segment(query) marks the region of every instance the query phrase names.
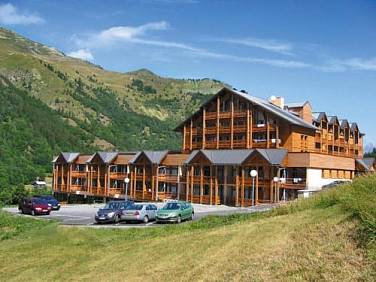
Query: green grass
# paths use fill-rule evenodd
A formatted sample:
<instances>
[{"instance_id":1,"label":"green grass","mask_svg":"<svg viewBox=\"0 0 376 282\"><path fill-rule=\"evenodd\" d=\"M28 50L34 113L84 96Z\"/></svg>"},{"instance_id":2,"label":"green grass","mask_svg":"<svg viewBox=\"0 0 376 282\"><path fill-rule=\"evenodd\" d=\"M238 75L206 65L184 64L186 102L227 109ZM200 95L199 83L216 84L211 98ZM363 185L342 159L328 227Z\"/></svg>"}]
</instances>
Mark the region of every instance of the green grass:
<instances>
[{"instance_id":1,"label":"green grass","mask_svg":"<svg viewBox=\"0 0 376 282\"><path fill-rule=\"evenodd\" d=\"M0 243L0 276L9 281L49 279L47 280L74 280L109 281L127 280L132 281L165 281L173 280L184 281L199 280L210 281L214 280L249 281L358 281L375 281L375 260L376 176L357 178L352 185L346 185L305 200L298 201L262 214L239 214L228 216L211 216L195 222L178 225L165 225L156 228L140 229L96 229L59 226L56 222L50 222L12 216L3 212L0 218L0 231L2 235Z\"/></svg>"}]
</instances>

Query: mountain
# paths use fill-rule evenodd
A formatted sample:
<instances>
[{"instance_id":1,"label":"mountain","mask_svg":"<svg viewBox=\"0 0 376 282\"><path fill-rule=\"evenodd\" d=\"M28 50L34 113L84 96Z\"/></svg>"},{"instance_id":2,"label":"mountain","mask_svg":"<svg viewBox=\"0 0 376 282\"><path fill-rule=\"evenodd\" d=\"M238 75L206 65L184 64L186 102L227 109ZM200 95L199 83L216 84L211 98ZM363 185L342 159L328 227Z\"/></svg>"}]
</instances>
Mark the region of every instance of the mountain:
<instances>
[{"instance_id":1,"label":"mountain","mask_svg":"<svg viewBox=\"0 0 376 282\"><path fill-rule=\"evenodd\" d=\"M26 114L22 118L24 125L33 132L33 137L20 135L23 141L32 142L35 137L42 134L41 138L50 144L47 150L45 141L40 143L35 152L48 151L49 159L60 150L86 151L91 150L128 150L151 149L179 149L181 140L178 133L172 131L174 127L206 100L224 86L222 82L210 79L177 79L161 77L146 69L125 73L107 71L97 65L78 59L72 58L55 49L27 39L7 29L0 28L0 90L2 102L12 93L21 104L32 102L28 107L31 112L43 111L34 118L10 102L19 115ZM0 134L5 136L4 119L9 121L18 130L18 126L11 113L5 111L0 122ZM17 158L24 153L13 147L13 156ZM0 151L0 161L5 168L9 160L4 160ZM55 131L66 129L67 134L59 134ZM34 127L31 117L34 121L38 118L38 127ZM38 165L36 160L29 159L31 164ZM57 139L48 140L53 133ZM43 160L43 167L45 167L47 160Z\"/></svg>"}]
</instances>

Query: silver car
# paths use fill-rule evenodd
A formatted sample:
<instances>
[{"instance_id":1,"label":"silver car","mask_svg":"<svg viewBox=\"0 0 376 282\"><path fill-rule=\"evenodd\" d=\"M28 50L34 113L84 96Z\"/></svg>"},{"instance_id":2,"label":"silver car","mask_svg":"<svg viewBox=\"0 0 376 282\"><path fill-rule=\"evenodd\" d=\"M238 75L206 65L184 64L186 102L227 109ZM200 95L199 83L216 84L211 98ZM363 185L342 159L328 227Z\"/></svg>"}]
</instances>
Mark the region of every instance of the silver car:
<instances>
[{"instance_id":1,"label":"silver car","mask_svg":"<svg viewBox=\"0 0 376 282\"><path fill-rule=\"evenodd\" d=\"M126 221L141 221L145 223L149 222L151 220L155 220L156 218L157 206L153 204L134 204L132 205L127 207L123 212L123 216L122 218Z\"/></svg>"}]
</instances>

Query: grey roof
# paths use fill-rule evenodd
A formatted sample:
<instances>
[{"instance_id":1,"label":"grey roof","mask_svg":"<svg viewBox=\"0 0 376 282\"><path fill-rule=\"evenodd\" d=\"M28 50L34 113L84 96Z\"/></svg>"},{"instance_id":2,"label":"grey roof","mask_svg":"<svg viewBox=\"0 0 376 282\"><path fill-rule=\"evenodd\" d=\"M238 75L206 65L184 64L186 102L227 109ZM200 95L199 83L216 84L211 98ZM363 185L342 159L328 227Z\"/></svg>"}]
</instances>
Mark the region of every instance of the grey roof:
<instances>
[{"instance_id":1,"label":"grey roof","mask_svg":"<svg viewBox=\"0 0 376 282\"><path fill-rule=\"evenodd\" d=\"M272 113L277 116L292 124L314 130L318 129L316 127L293 114L277 106L266 100L256 97L250 95L246 93L225 87L220 90L217 94L208 101L201 106L201 108L185 120L185 121L175 128L175 130L179 129L182 125L192 117L200 112L201 109L203 107L211 101L217 96L224 91L229 91L248 100L249 101L254 104L257 105L267 111Z\"/></svg>"},{"instance_id":2,"label":"grey roof","mask_svg":"<svg viewBox=\"0 0 376 282\"><path fill-rule=\"evenodd\" d=\"M356 159L356 162L363 167L365 171L369 171L369 168L366 163L365 163L363 159Z\"/></svg>"},{"instance_id":3,"label":"grey roof","mask_svg":"<svg viewBox=\"0 0 376 282\"><path fill-rule=\"evenodd\" d=\"M348 119L344 119L340 120L340 128L343 129L344 129L346 125L349 126L349 124L347 120Z\"/></svg>"},{"instance_id":4,"label":"grey roof","mask_svg":"<svg viewBox=\"0 0 376 282\"><path fill-rule=\"evenodd\" d=\"M135 163L139 157L143 154L147 157L152 164L160 164L161 162L165 157L168 153L168 150L163 150L165 151L141 151L136 154L129 162L131 163Z\"/></svg>"},{"instance_id":5,"label":"grey roof","mask_svg":"<svg viewBox=\"0 0 376 282\"><path fill-rule=\"evenodd\" d=\"M313 112L313 116L316 122L320 122L324 117L327 119L327 116L325 112Z\"/></svg>"},{"instance_id":6,"label":"grey roof","mask_svg":"<svg viewBox=\"0 0 376 282\"><path fill-rule=\"evenodd\" d=\"M376 160L376 159L371 157L369 158L363 158L364 165L365 164L366 164L368 168L372 168Z\"/></svg>"},{"instance_id":7,"label":"grey roof","mask_svg":"<svg viewBox=\"0 0 376 282\"><path fill-rule=\"evenodd\" d=\"M329 122L330 125L334 124L335 120L336 121L339 123L338 117L336 116L328 116Z\"/></svg>"},{"instance_id":8,"label":"grey roof","mask_svg":"<svg viewBox=\"0 0 376 282\"><path fill-rule=\"evenodd\" d=\"M92 161L97 154L103 162L107 164L111 162L117 157L118 153L119 152L98 152L94 154L87 160L87 163L93 162Z\"/></svg>"},{"instance_id":9,"label":"grey roof","mask_svg":"<svg viewBox=\"0 0 376 282\"><path fill-rule=\"evenodd\" d=\"M351 131L354 131L356 127L357 129L358 127L358 126L356 122L352 122L351 125Z\"/></svg>"},{"instance_id":10,"label":"grey roof","mask_svg":"<svg viewBox=\"0 0 376 282\"><path fill-rule=\"evenodd\" d=\"M287 154L287 150L285 149L255 149L272 165L280 165Z\"/></svg>"},{"instance_id":11,"label":"grey roof","mask_svg":"<svg viewBox=\"0 0 376 282\"><path fill-rule=\"evenodd\" d=\"M68 152L62 152L61 154L66 162L69 163L73 162L79 155L79 153L75 152L76 153Z\"/></svg>"},{"instance_id":12,"label":"grey roof","mask_svg":"<svg viewBox=\"0 0 376 282\"><path fill-rule=\"evenodd\" d=\"M254 154L259 154L263 157L272 165L280 165L287 153L287 150L283 149L253 149L215 150L206 150L196 150L192 152L186 160L184 164L188 164L201 152L212 164L217 165L240 165L249 157Z\"/></svg>"}]
</instances>

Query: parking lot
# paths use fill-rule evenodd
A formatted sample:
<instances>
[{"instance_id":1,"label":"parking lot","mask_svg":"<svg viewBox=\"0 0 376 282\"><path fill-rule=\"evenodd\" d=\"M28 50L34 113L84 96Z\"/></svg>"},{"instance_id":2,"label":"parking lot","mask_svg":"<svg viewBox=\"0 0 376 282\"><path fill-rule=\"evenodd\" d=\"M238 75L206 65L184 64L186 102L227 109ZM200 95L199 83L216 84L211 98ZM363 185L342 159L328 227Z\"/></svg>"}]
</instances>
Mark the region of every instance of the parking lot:
<instances>
[{"instance_id":1,"label":"parking lot","mask_svg":"<svg viewBox=\"0 0 376 282\"><path fill-rule=\"evenodd\" d=\"M97 228L103 228L114 227L123 228L140 227L138 228L156 226L155 222L143 223L128 223L122 222L115 224L95 224L94 217L98 209L103 207L103 204L94 204L92 205L63 205L59 211L52 211L50 215L46 215L34 216L39 219L52 219L57 220L64 225L72 225L85 226ZM224 206L225 205L214 206L197 204L193 204L195 212L193 220L197 220L208 215L228 215L236 213L248 213L265 211L271 209L273 205L259 205L255 207L243 208ZM32 217L29 215L22 215L16 206L11 208L4 208L5 211L21 216ZM163 203L154 203L160 208L163 206Z\"/></svg>"}]
</instances>

